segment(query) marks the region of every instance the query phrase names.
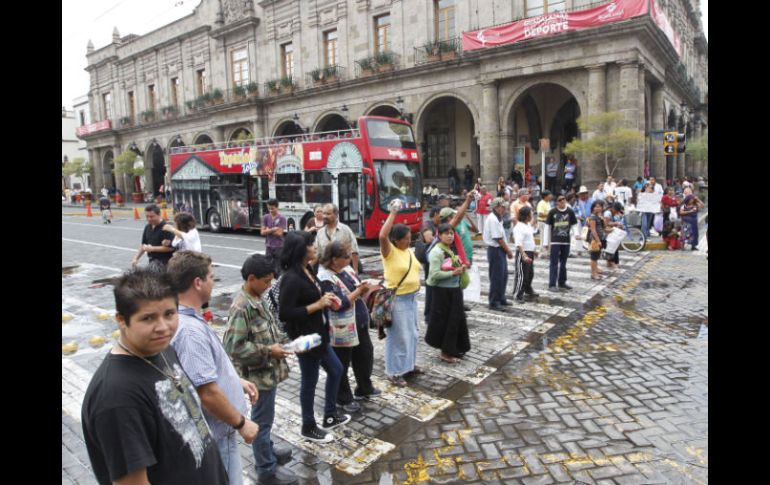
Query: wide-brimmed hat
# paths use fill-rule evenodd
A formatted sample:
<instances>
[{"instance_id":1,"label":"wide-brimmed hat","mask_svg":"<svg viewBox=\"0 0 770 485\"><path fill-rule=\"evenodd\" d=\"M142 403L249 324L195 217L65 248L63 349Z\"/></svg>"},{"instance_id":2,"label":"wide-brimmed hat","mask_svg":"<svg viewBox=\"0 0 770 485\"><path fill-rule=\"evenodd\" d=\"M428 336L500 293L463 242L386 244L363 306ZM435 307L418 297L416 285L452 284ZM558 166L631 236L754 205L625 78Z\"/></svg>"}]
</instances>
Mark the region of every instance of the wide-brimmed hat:
<instances>
[{"instance_id":1,"label":"wide-brimmed hat","mask_svg":"<svg viewBox=\"0 0 770 485\"><path fill-rule=\"evenodd\" d=\"M441 219L443 219L447 217L453 216L456 212L455 210L449 207L445 207L441 209L440 214L439 214Z\"/></svg>"},{"instance_id":2,"label":"wide-brimmed hat","mask_svg":"<svg viewBox=\"0 0 770 485\"><path fill-rule=\"evenodd\" d=\"M582 185L581 184L579 191L576 193L580 194L583 193L587 193L589 192L586 186Z\"/></svg>"}]
</instances>

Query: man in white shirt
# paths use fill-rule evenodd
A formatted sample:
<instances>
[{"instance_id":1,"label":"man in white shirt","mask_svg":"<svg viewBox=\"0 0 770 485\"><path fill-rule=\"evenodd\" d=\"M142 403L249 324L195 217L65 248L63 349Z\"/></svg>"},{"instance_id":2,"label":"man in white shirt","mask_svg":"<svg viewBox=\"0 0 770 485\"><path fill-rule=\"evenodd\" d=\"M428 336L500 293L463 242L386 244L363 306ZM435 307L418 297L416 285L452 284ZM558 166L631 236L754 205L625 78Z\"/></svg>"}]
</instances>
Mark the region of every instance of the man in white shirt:
<instances>
[{"instance_id":1,"label":"man in white shirt","mask_svg":"<svg viewBox=\"0 0 770 485\"><path fill-rule=\"evenodd\" d=\"M614 181L612 176L608 176L605 184L603 189L606 199L606 196L615 196L615 190L617 186L617 185Z\"/></svg>"},{"instance_id":2,"label":"man in white shirt","mask_svg":"<svg viewBox=\"0 0 770 485\"><path fill-rule=\"evenodd\" d=\"M505 199L499 198L494 198L489 205L493 212L486 218L483 229L483 240L487 247L487 257L489 265L488 273L490 282L489 297L489 308L493 310L501 310L503 306L511 306L511 303L507 302L505 294L508 277L508 271L506 257L513 260L513 253L505 241L505 233L502 221L502 217L506 209Z\"/></svg>"},{"instance_id":3,"label":"man in white shirt","mask_svg":"<svg viewBox=\"0 0 770 485\"><path fill-rule=\"evenodd\" d=\"M597 188L592 195L592 198L594 201L599 200L604 201L606 196L605 197L604 187L604 183L600 182L597 186Z\"/></svg>"},{"instance_id":4,"label":"man in white shirt","mask_svg":"<svg viewBox=\"0 0 770 485\"><path fill-rule=\"evenodd\" d=\"M655 194L659 194L662 196L664 193L662 186L658 183L657 182L655 177L650 177L649 182L653 187L653 191Z\"/></svg>"},{"instance_id":5,"label":"man in white shirt","mask_svg":"<svg viewBox=\"0 0 770 485\"><path fill-rule=\"evenodd\" d=\"M621 179L618 185L615 189L615 197L617 201L621 203L625 207L633 195L630 187L627 186L625 179Z\"/></svg>"}]
</instances>

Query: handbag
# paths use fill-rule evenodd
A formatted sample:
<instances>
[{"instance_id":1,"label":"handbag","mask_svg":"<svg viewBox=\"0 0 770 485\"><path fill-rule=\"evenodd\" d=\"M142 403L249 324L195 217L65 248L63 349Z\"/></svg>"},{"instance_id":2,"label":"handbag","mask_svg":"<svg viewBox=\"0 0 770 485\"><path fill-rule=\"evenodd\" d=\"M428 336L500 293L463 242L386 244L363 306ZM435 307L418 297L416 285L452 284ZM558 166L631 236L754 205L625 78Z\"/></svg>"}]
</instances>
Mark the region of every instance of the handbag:
<instances>
[{"instance_id":1,"label":"handbag","mask_svg":"<svg viewBox=\"0 0 770 485\"><path fill-rule=\"evenodd\" d=\"M453 254L442 247L441 249L447 256L442 263L441 268L442 271L452 271L457 268L461 266L458 256ZM466 271L460 275L459 285L460 283L460 289L464 290L469 286L470 282L470 274Z\"/></svg>"},{"instance_id":2,"label":"handbag","mask_svg":"<svg viewBox=\"0 0 770 485\"><path fill-rule=\"evenodd\" d=\"M601 246L600 242L596 239L592 239L590 249L591 252L596 252L601 250Z\"/></svg>"},{"instance_id":3,"label":"handbag","mask_svg":"<svg viewBox=\"0 0 770 485\"><path fill-rule=\"evenodd\" d=\"M343 348L354 347L359 344L359 339L357 329L355 310L355 304L351 304L347 310L337 311L333 310L329 311L329 323L330 345L333 347L338 347ZM350 292L345 285L336 275L332 275L332 281L338 287L349 297Z\"/></svg>"},{"instance_id":4,"label":"handbag","mask_svg":"<svg viewBox=\"0 0 770 485\"><path fill-rule=\"evenodd\" d=\"M377 326L379 339L385 338L383 328L389 328L392 324L392 314L395 303L396 292L408 275L411 269L412 263L412 255L410 252L409 257L409 265L407 271L402 278L396 287L392 289L386 288L377 291L374 295L372 307L370 315L371 319Z\"/></svg>"}]
</instances>

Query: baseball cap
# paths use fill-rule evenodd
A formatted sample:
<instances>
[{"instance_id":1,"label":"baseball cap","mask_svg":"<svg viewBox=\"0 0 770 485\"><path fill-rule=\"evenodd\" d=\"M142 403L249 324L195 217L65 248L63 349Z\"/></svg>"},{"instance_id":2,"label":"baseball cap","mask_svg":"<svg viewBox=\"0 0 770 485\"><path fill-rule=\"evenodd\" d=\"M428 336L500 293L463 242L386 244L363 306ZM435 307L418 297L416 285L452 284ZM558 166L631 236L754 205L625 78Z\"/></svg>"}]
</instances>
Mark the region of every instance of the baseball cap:
<instances>
[{"instance_id":1,"label":"baseball cap","mask_svg":"<svg viewBox=\"0 0 770 485\"><path fill-rule=\"evenodd\" d=\"M440 214L439 214L441 219L443 219L447 217L453 216L456 212L455 210L449 207L445 207L441 209Z\"/></svg>"},{"instance_id":2,"label":"baseball cap","mask_svg":"<svg viewBox=\"0 0 770 485\"><path fill-rule=\"evenodd\" d=\"M499 197L495 197L491 202L489 207L493 208L506 205L506 203L504 199Z\"/></svg>"}]
</instances>

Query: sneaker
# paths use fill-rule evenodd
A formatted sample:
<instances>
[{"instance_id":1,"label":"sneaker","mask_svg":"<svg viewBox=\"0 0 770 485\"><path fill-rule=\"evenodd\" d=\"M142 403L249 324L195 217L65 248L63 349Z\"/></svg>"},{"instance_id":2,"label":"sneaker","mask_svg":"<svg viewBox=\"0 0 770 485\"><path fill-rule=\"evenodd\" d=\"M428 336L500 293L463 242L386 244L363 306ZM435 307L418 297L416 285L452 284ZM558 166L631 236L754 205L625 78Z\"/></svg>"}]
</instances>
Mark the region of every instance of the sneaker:
<instances>
[{"instance_id":1,"label":"sneaker","mask_svg":"<svg viewBox=\"0 0 770 485\"><path fill-rule=\"evenodd\" d=\"M549 286L548 289L548 291L553 292L558 292L558 287L556 286Z\"/></svg>"},{"instance_id":2,"label":"sneaker","mask_svg":"<svg viewBox=\"0 0 770 485\"><path fill-rule=\"evenodd\" d=\"M500 303L502 304L500 305L505 306L512 306L512 303L511 303L507 301L504 301Z\"/></svg>"},{"instance_id":3,"label":"sneaker","mask_svg":"<svg viewBox=\"0 0 770 485\"><path fill-rule=\"evenodd\" d=\"M288 447L283 448L279 447L274 447L273 451L276 458L276 460L279 465L283 465L287 463L291 460L292 454L292 449Z\"/></svg>"},{"instance_id":4,"label":"sneaker","mask_svg":"<svg viewBox=\"0 0 770 485\"><path fill-rule=\"evenodd\" d=\"M302 436L307 439L314 442L324 443L328 443L334 441L334 437L331 433L326 433L317 426L315 426L307 431L303 429Z\"/></svg>"},{"instance_id":5,"label":"sneaker","mask_svg":"<svg viewBox=\"0 0 770 485\"><path fill-rule=\"evenodd\" d=\"M368 393L369 394L358 395L354 395L354 400L362 400L381 395L382 393L381 389L373 388L372 392Z\"/></svg>"},{"instance_id":6,"label":"sneaker","mask_svg":"<svg viewBox=\"0 0 770 485\"><path fill-rule=\"evenodd\" d=\"M351 420L351 416L347 414L332 416L326 416L322 425L322 429L329 430L334 429L349 422Z\"/></svg>"},{"instance_id":7,"label":"sneaker","mask_svg":"<svg viewBox=\"0 0 770 485\"><path fill-rule=\"evenodd\" d=\"M520 303L521 304L526 302L526 300L522 297L516 297L515 299L516 303Z\"/></svg>"},{"instance_id":8,"label":"sneaker","mask_svg":"<svg viewBox=\"0 0 770 485\"><path fill-rule=\"evenodd\" d=\"M497 303L493 304L491 304L490 303L489 308L491 310L501 311L503 308L503 306Z\"/></svg>"},{"instance_id":9,"label":"sneaker","mask_svg":"<svg viewBox=\"0 0 770 485\"><path fill-rule=\"evenodd\" d=\"M353 413L361 411L361 407L359 403L355 402L355 400L347 404L339 404L338 402L338 406L341 406L344 411L349 413Z\"/></svg>"},{"instance_id":10,"label":"sneaker","mask_svg":"<svg viewBox=\"0 0 770 485\"><path fill-rule=\"evenodd\" d=\"M277 466L274 475L267 477L258 477L256 483L259 485L294 485L298 483L298 478L294 472L289 469L279 466Z\"/></svg>"},{"instance_id":11,"label":"sneaker","mask_svg":"<svg viewBox=\"0 0 770 485\"><path fill-rule=\"evenodd\" d=\"M540 294L536 292L532 291L534 292L526 293L525 291L525 296L532 298L535 298L540 296Z\"/></svg>"},{"instance_id":12,"label":"sneaker","mask_svg":"<svg viewBox=\"0 0 770 485\"><path fill-rule=\"evenodd\" d=\"M560 285L559 288L566 290L571 290L574 288L569 285L565 283L565 284Z\"/></svg>"}]
</instances>

